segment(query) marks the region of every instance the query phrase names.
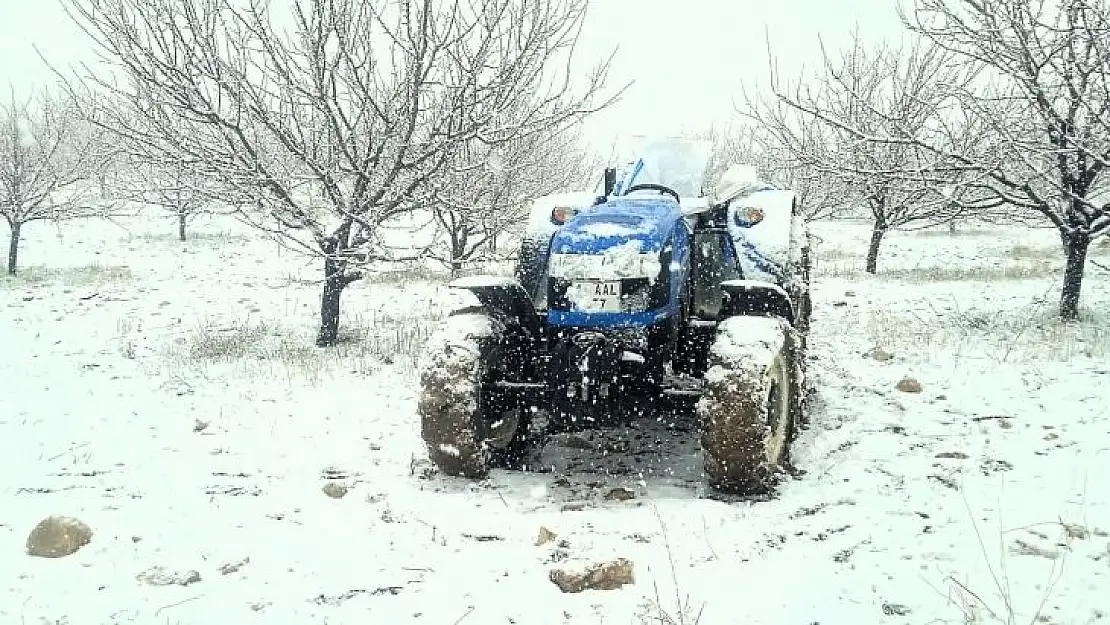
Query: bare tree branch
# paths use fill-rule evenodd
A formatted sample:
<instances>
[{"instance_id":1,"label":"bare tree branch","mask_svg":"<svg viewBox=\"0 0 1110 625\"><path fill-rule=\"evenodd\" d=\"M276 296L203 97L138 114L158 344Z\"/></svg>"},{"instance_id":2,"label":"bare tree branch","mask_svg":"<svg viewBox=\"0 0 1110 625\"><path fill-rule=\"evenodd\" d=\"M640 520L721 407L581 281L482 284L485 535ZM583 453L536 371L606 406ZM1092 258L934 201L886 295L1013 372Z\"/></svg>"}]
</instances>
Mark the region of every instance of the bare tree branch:
<instances>
[{"instance_id":1,"label":"bare tree branch","mask_svg":"<svg viewBox=\"0 0 1110 625\"><path fill-rule=\"evenodd\" d=\"M577 128L550 127L495 146L476 141L465 146L451 163L430 205L439 235L429 253L430 257L448 266L457 274L465 262L495 257L500 239L517 233L527 218L530 202L537 197L557 192L585 188L602 170L602 164L587 153Z\"/></svg>"}]
</instances>

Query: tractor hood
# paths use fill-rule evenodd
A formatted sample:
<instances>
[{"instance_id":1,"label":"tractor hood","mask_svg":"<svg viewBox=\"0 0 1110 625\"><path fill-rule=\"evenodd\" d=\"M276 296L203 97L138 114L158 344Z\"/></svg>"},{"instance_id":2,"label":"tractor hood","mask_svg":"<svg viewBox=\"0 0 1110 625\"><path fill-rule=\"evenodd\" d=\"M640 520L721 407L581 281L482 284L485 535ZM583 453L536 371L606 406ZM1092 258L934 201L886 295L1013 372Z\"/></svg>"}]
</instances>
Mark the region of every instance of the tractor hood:
<instances>
[{"instance_id":1,"label":"tractor hood","mask_svg":"<svg viewBox=\"0 0 1110 625\"><path fill-rule=\"evenodd\" d=\"M653 198L616 197L576 215L556 233L552 241L549 272L552 277L572 279L609 279L643 277L655 279L660 273L660 253L672 230L682 217L679 205L669 199Z\"/></svg>"},{"instance_id":2,"label":"tractor hood","mask_svg":"<svg viewBox=\"0 0 1110 625\"><path fill-rule=\"evenodd\" d=\"M641 252L658 252L678 219L682 216L679 206L674 201L653 198L618 197L581 212L574 217L557 232L552 242L552 253L600 254L615 246L638 242Z\"/></svg>"}]
</instances>

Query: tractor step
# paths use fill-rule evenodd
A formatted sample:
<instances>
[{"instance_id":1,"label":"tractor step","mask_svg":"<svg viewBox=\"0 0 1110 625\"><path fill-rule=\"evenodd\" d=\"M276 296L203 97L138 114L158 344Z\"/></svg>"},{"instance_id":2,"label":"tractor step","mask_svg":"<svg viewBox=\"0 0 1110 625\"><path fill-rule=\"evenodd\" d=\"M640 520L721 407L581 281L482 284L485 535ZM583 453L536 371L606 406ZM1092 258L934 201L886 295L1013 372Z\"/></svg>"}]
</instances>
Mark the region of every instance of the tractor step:
<instances>
[{"instance_id":1,"label":"tractor step","mask_svg":"<svg viewBox=\"0 0 1110 625\"><path fill-rule=\"evenodd\" d=\"M702 379L668 376L664 380L662 386L662 394L674 397L700 397L703 392L704 381Z\"/></svg>"},{"instance_id":2,"label":"tractor step","mask_svg":"<svg viewBox=\"0 0 1110 625\"><path fill-rule=\"evenodd\" d=\"M663 395L671 397L700 397L703 393L703 391L699 389L696 390L667 388L662 391Z\"/></svg>"},{"instance_id":3,"label":"tractor step","mask_svg":"<svg viewBox=\"0 0 1110 625\"><path fill-rule=\"evenodd\" d=\"M542 391L546 389L546 385L544 383L522 382L498 381L492 384L496 387L502 389L520 391Z\"/></svg>"}]
</instances>

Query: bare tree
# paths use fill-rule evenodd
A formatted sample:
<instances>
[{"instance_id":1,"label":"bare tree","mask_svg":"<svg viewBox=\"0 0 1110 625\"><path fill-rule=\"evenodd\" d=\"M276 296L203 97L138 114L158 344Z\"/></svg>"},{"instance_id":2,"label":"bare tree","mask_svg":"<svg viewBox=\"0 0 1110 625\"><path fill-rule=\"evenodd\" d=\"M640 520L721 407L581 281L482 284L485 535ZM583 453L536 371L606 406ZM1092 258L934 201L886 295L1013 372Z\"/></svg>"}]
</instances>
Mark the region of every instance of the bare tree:
<instances>
[{"instance_id":1,"label":"bare tree","mask_svg":"<svg viewBox=\"0 0 1110 625\"><path fill-rule=\"evenodd\" d=\"M1042 214L1059 230L1066 257L1059 316L1068 320L1077 318L1088 247L1093 238L1110 230L1110 206L1099 190L1109 185L1104 172L1110 160L1110 7L1104 0L1061 0L1054 3L1002 0L988 6L977 0L920 0L906 20L910 28L959 55L964 61L988 68L1000 79L993 89L959 93L966 105L984 120L1000 138L1003 165L966 160L988 172L992 189L1002 201Z\"/></svg>"},{"instance_id":2,"label":"bare tree","mask_svg":"<svg viewBox=\"0 0 1110 625\"><path fill-rule=\"evenodd\" d=\"M157 207L169 213L175 219L178 241L187 241L188 223L197 216L213 212L213 208L227 194L212 177L200 175L193 169L178 161L154 161L132 156L122 162L126 165L116 168L112 186L116 194L125 199L149 206Z\"/></svg>"},{"instance_id":3,"label":"bare tree","mask_svg":"<svg viewBox=\"0 0 1110 625\"><path fill-rule=\"evenodd\" d=\"M496 146L490 146L476 140L467 143L453 160L431 206L434 220L442 239L431 256L450 267L453 275L457 275L464 263L495 253L498 239L522 225L527 218L530 201L536 197L560 191L577 190L589 184L591 178L600 176L602 166L588 155L576 128L554 127L520 136Z\"/></svg>"},{"instance_id":4,"label":"bare tree","mask_svg":"<svg viewBox=\"0 0 1110 625\"><path fill-rule=\"evenodd\" d=\"M360 264L383 257L380 226L428 202L435 183L461 147L475 140L498 146L517 136L597 110L612 100L600 101L608 61L584 75L571 71L570 61L584 16L585 0L558 0L542 3L525 0L398 0L390 4L345 0L295 0L286 16L261 0L66 0L66 7L125 82L115 82L91 70L75 83L110 120L106 126L153 156L177 158L194 172L219 179L242 209L241 217L324 261L318 346L334 344L338 333L341 293L361 277ZM570 88L573 72L579 89ZM526 97L533 105L518 106Z\"/></svg>"},{"instance_id":5,"label":"bare tree","mask_svg":"<svg viewBox=\"0 0 1110 625\"><path fill-rule=\"evenodd\" d=\"M947 114L930 100L931 94L970 82L976 74L952 62L952 55L939 46L916 42L907 47L866 47L856 34L851 45L834 59L825 51L823 68L814 86L799 82L791 87L772 80L778 103L753 106L751 115L772 130L793 157L808 170L838 181L837 188L846 191L846 196L865 205L873 226L864 268L871 274L877 271L878 257L884 237L894 229L927 227L949 221L970 205L958 203L967 175L966 169L916 143L928 141L944 145L961 145L972 136L972 127ZM871 136L889 136L895 130L914 140L902 142L868 141ZM810 119L797 119L777 104L784 104ZM815 120L824 128L811 127Z\"/></svg>"},{"instance_id":6,"label":"bare tree","mask_svg":"<svg viewBox=\"0 0 1110 625\"><path fill-rule=\"evenodd\" d=\"M706 136L714 144L707 179L715 181L728 166L735 163L744 163L754 166L763 178L777 186L794 190L803 213L811 220L826 219L838 215L852 204L852 190L846 187L841 180L825 175L810 165L813 155L829 151L829 131L818 122L786 109L784 105L762 101L755 102L748 97L745 108L738 111L748 122L709 131ZM810 155L810 159L799 158L798 154Z\"/></svg>"},{"instance_id":7,"label":"bare tree","mask_svg":"<svg viewBox=\"0 0 1110 625\"><path fill-rule=\"evenodd\" d=\"M8 104L0 104L0 213L11 230L6 268L9 275L17 275L20 244L24 226L32 222L46 220L60 220L93 214L95 208L88 202L94 195L91 189L100 153L96 133L84 121L71 101L47 92L23 101L18 101L13 91Z\"/></svg>"},{"instance_id":8,"label":"bare tree","mask_svg":"<svg viewBox=\"0 0 1110 625\"><path fill-rule=\"evenodd\" d=\"M912 10L901 15L908 28L954 56L956 62L981 73L981 79L972 83L942 85L920 96L922 103L940 111L958 111L991 140L989 149L968 149L919 135L901 120L888 116L885 130L879 134L859 124L835 119L806 107L855 137L871 145L906 146L923 149L977 176L976 192L989 194L993 203L1012 207L1013 211L1038 214L1059 230L1066 258L1059 311L1062 319L1076 320L1089 241L1110 229L1110 209L1101 190L1108 186L1104 171L1110 161L1110 27L1110 11L1105 0L1061 0L1051 3L1022 0L916 0ZM855 103L879 115L883 112L861 96Z\"/></svg>"}]
</instances>

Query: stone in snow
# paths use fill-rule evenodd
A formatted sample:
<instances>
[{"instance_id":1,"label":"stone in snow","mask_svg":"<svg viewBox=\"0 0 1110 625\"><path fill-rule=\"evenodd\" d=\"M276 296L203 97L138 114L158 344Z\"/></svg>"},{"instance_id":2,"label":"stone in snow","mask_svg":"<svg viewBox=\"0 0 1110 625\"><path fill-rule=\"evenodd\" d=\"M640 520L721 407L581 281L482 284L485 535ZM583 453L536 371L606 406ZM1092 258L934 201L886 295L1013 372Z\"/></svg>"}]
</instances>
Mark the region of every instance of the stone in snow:
<instances>
[{"instance_id":1,"label":"stone in snow","mask_svg":"<svg viewBox=\"0 0 1110 625\"><path fill-rule=\"evenodd\" d=\"M627 501L635 498L635 492L630 489L623 487L615 487L608 492L605 496L605 500Z\"/></svg>"},{"instance_id":2,"label":"stone in snow","mask_svg":"<svg viewBox=\"0 0 1110 625\"><path fill-rule=\"evenodd\" d=\"M328 496L332 498L337 499L344 497L348 492L349 490L347 486L340 482L329 481L323 486L322 491Z\"/></svg>"},{"instance_id":3,"label":"stone in snow","mask_svg":"<svg viewBox=\"0 0 1110 625\"><path fill-rule=\"evenodd\" d=\"M32 530L28 536L26 543L26 554L35 557L56 558L71 555L91 541L92 531L88 525L76 518L63 516L51 516L39 522Z\"/></svg>"},{"instance_id":4,"label":"stone in snow","mask_svg":"<svg viewBox=\"0 0 1110 625\"><path fill-rule=\"evenodd\" d=\"M155 566L145 571L136 575L136 580L144 584L152 586L165 586L176 585L185 586L201 581L201 577L198 571L190 570L175 571L159 566Z\"/></svg>"},{"instance_id":5,"label":"stone in snow","mask_svg":"<svg viewBox=\"0 0 1110 625\"><path fill-rule=\"evenodd\" d=\"M920 382L914 378L909 376L906 376L897 383L896 386L897 390L907 393L918 393L922 392L922 386Z\"/></svg>"},{"instance_id":6,"label":"stone in snow","mask_svg":"<svg viewBox=\"0 0 1110 625\"><path fill-rule=\"evenodd\" d=\"M535 542L535 546L540 546L549 542L555 539L557 535L549 529L547 527L541 526L538 533L538 536Z\"/></svg>"},{"instance_id":7,"label":"stone in snow","mask_svg":"<svg viewBox=\"0 0 1110 625\"><path fill-rule=\"evenodd\" d=\"M886 362L893 359L893 354L881 348L876 347L865 355L879 362Z\"/></svg>"},{"instance_id":8,"label":"stone in snow","mask_svg":"<svg viewBox=\"0 0 1110 625\"><path fill-rule=\"evenodd\" d=\"M577 593L587 590L613 590L618 589L624 585L634 583L633 563L623 557L613 561L591 565L583 571L573 572L562 569L552 569L549 574L549 579L565 593Z\"/></svg>"},{"instance_id":9,"label":"stone in snow","mask_svg":"<svg viewBox=\"0 0 1110 625\"><path fill-rule=\"evenodd\" d=\"M223 575L229 575L237 572L244 566L250 562L250 557L246 557L236 562L226 563L220 566L218 570Z\"/></svg>"}]
</instances>

